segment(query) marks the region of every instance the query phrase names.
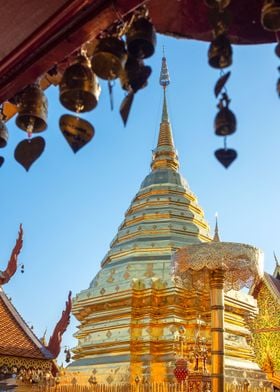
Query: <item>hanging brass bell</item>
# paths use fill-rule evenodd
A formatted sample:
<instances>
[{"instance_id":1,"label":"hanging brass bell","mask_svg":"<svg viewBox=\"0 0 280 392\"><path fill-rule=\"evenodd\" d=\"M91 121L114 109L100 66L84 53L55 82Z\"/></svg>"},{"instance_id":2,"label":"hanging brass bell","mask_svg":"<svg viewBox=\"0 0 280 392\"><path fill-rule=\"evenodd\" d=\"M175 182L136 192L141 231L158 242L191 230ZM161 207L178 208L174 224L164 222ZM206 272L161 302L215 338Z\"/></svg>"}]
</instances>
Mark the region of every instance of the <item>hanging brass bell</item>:
<instances>
[{"instance_id":1,"label":"hanging brass bell","mask_svg":"<svg viewBox=\"0 0 280 392\"><path fill-rule=\"evenodd\" d=\"M1 118L0 123L0 148L2 148L6 147L9 135L8 132L7 128L4 121Z\"/></svg>"},{"instance_id":2,"label":"hanging brass bell","mask_svg":"<svg viewBox=\"0 0 280 392\"><path fill-rule=\"evenodd\" d=\"M129 56L126 62L124 70L122 73L120 78L122 87L124 90L128 91L132 90L135 94L139 89L143 88L147 85L147 81L151 73L151 67L144 65L143 61L131 56Z\"/></svg>"},{"instance_id":3,"label":"hanging brass bell","mask_svg":"<svg viewBox=\"0 0 280 392\"><path fill-rule=\"evenodd\" d=\"M134 22L128 32L126 36L126 41L127 47L129 54L139 59L144 59L152 56L155 50L156 42L156 32L154 27L152 23L145 17L141 17Z\"/></svg>"},{"instance_id":4,"label":"hanging brass bell","mask_svg":"<svg viewBox=\"0 0 280 392\"><path fill-rule=\"evenodd\" d=\"M219 34L211 43L208 52L208 59L209 65L213 67L213 68L222 69L227 67L231 65L232 63L232 48L229 40L225 34Z\"/></svg>"},{"instance_id":5,"label":"hanging brass bell","mask_svg":"<svg viewBox=\"0 0 280 392\"><path fill-rule=\"evenodd\" d=\"M101 90L96 77L92 71L89 60L84 56L79 56L76 63L73 64L65 70L60 85L60 101L65 108L75 112L87 112L93 109L97 106L98 101Z\"/></svg>"},{"instance_id":6,"label":"hanging brass bell","mask_svg":"<svg viewBox=\"0 0 280 392\"><path fill-rule=\"evenodd\" d=\"M231 0L204 0L205 5L209 7L210 8L216 8L223 9L229 6Z\"/></svg>"},{"instance_id":7,"label":"hanging brass bell","mask_svg":"<svg viewBox=\"0 0 280 392\"><path fill-rule=\"evenodd\" d=\"M118 38L114 37L107 37L99 40L94 51L91 61L92 68L94 73L99 77L106 80L111 80L115 79L119 77L124 66L126 59L126 53L124 41Z\"/></svg>"},{"instance_id":8,"label":"hanging brass bell","mask_svg":"<svg viewBox=\"0 0 280 392\"><path fill-rule=\"evenodd\" d=\"M236 118L234 114L228 107L230 101L229 100L226 94L224 94L218 106L219 110L215 118L214 124L215 130L215 134L219 136L227 136L232 134L236 131L237 121L236 123Z\"/></svg>"},{"instance_id":9,"label":"hanging brass bell","mask_svg":"<svg viewBox=\"0 0 280 392\"><path fill-rule=\"evenodd\" d=\"M18 107L18 115L16 119L16 123L19 128L30 133L34 132L35 133L43 131L47 128L47 116L48 106L47 99L43 91L38 85L34 84L27 87L20 95L20 99Z\"/></svg>"},{"instance_id":10,"label":"hanging brass bell","mask_svg":"<svg viewBox=\"0 0 280 392\"><path fill-rule=\"evenodd\" d=\"M264 28L265 29L269 31L274 31L275 32L280 30L280 0L265 0L261 11L261 22Z\"/></svg>"}]
</instances>

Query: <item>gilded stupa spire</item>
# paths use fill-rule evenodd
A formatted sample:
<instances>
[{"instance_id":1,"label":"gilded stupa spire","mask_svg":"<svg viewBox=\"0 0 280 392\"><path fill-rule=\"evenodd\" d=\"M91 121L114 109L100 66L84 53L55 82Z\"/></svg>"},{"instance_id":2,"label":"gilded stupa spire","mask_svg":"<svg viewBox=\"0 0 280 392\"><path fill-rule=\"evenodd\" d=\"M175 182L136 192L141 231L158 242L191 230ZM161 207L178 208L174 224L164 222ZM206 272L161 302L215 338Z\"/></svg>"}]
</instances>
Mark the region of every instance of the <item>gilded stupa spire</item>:
<instances>
[{"instance_id":1,"label":"gilded stupa spire","mask_svg":"<svg viewBox=\"0 0 280 392\"><path fill-rule=\"evenodd\" d=\"M215 216L216 220L215 225L215 230L213 240L215 242L220 242L219 232L218 223L218 215L216 212Z\"/></svg>"},{"instance_id":2,"label":"gilded stupa spire","mask_svg":"<svg viewBox=\"0 0 280 392\"><path fill-rule=\"evenodd\" d=\"M167 61L163 50L162 64L159 81L161 86L163 87L163 105L161 121L159 134L157 146L154 151L153 158L151 166L152 170L161 169L172 169L177 171L179 167L178 157L176 151L174 144L171 126L169 119L168 113L166 93L167 88L170 83L170 79L167 65Z\"/></svg>"}]
</instances>

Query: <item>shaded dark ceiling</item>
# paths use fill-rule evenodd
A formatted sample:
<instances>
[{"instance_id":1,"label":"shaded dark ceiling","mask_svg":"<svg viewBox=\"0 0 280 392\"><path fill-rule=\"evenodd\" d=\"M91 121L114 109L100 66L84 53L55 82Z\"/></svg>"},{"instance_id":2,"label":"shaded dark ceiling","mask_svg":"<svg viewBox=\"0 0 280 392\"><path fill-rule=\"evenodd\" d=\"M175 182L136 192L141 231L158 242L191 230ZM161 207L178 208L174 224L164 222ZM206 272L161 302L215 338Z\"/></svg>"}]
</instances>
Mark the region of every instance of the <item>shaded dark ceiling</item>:
<instances>
[{"instance_id":1,"label":"shaded dark ceiling","mask_svg":"<svg viewBox=\"0 0 280 392\"><path fill-rule=\"evenodd\" d=\"M10 98L25 86L33 82L56 64L61 62L84 43L95 38L101 32L117 20L127 15L144 2L149 9L151 17L156 29L159 33L171 35L178 37L202 40L208 40L212 38L211 27L208 21L208 9L202 0L152 0L148 1L134 0L117 0L113 1L103 0L49 0L45 2L38 2L38 0L15 0L11 2L6 2L5 7L1 7L0 22L0 52L1 56L0 67L0 98L2 102ZM256 44L276 41L274 34L264 31L260 23L260 16L263 0L233 0L229 7L232 18L229 34L232 42L238 44Z\"/></svg>"}]
</instances>

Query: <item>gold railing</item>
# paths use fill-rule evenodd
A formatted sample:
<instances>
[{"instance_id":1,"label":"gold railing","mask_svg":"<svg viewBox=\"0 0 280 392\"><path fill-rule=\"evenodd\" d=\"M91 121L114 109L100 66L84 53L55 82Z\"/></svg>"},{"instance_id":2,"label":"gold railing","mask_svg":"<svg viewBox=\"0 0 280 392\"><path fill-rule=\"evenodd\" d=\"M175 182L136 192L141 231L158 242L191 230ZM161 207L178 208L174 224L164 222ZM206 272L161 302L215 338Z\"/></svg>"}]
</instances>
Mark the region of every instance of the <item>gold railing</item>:
<instances>
[{"instance_id":1,"label":"gold railing","mask_svg":"<svg viewBox=\"0 0 280 392\"><path fill-rule=\"evenodd\" d=\"M29 384L31 385L22 384L17 387L17 392L92 392L211 392L211 383L207 380L189 380L188 382L178 383L163 382L161 383L148 383L150 382L142 383L136 383L104 384L98 383L94 385L67 384L50 386L48 385L41 385ZM268 382L268 385L258 387L239 384L235 385L231 383L225 383L225 392L271 392L272 390Z\"/></svg>"},{"instance_id":2,"label":"gold railing","mask_svg":"<svg viewBox=\"0 0 280 392\"><path fill-rule=\"evenodd\" d=\"M77 384L75 385L68 384L51 386L41 385L42 386L36 385L28 386L28 391L41 392L188 392L188 383L167 383L131 383L109 384L82 385ZM22 385L17 388L17 392L26 392L26 386ZM203 389L200 390L203 392Z\"/></svg>"}]
</instances>

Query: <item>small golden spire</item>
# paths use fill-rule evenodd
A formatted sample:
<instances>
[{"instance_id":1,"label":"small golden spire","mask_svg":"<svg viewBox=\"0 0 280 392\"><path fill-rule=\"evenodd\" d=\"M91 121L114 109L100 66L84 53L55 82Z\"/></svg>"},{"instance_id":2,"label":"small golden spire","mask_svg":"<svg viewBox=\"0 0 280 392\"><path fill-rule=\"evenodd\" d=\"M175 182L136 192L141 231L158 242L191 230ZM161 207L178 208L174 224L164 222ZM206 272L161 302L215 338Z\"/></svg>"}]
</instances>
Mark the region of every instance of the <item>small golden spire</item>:
<instances>
[{"instance_id":1,"label":"small golden spire","mask_svg":"<svg viewBox=\"0 0 280 392\"><path fill-rule=\"evenodd\" d=\"M46 338L47 328L44 332L44 333L40 340L43 345L46 346L47 345Z\"/></svg>"},{"instance_id":2,"label":"small golden spire","mask_svg":"<svg viewBox=\"0 0 280 392\"><path fill-rule=\"evenodd\" d=\"M178 157L176 151L174 144L171 126L169 119L167 106L166 91L167 86L170 84L170 79L165 54L163 49L162 63L159 81L161 86L163 87L163 104L162 115L159 134L157 146L154 151L153 160L151 166L152 170L163 168L167 168L172 169L177 171L179 167Z\"/></svg>"},{"instance_id":3,"label":"small golden spire","mask_svg":"<svg viewBox=\"0 0 280 392\"><path fill-rule=\"evenodd\" d=\"M218 214L216 211L215 217L216 221L215 226L215 231L213 239L214 242L220 242L219 234L218 221Z\"/></svg>"},{"instance_id":4,"label":"small golden spire","mask_svg":"<svg viewBox=\"0 0 280 392\"><path fill-rule=\"evenodd\" d=\"M277 257L275 252L273 252L275 263L276 263L276 267L279 267L280 266L279 263L278 257Z\"/></svg>"},{"instance_id":5,"label":"small golden spire","mask_svg":"<svg viewBox=\"0 0 280 392\"><path fill-rule=\"evenodd\" d=\"M279 262L278 257L277 257L275 252L273 252L276 265L275 266L274 272L273 273L273 277L279 280L280 280L280 266Z\"/></svg>"}]
</instances>

